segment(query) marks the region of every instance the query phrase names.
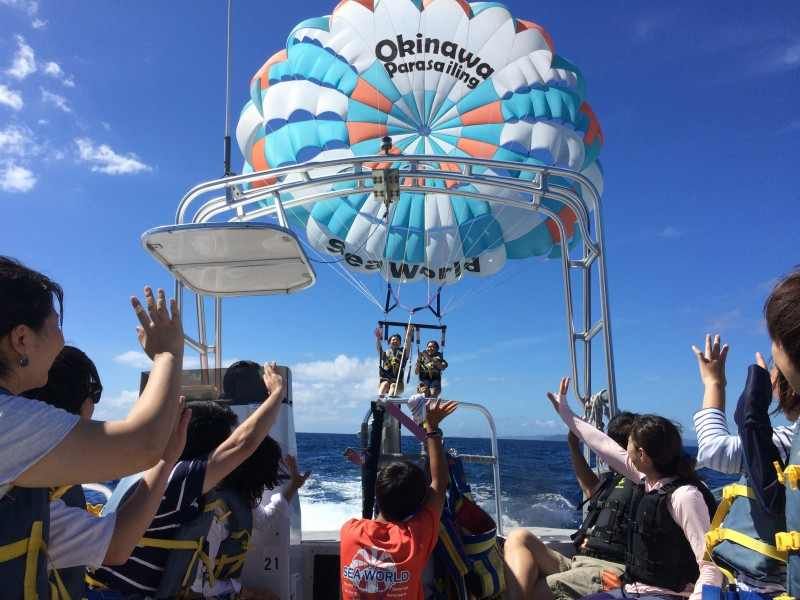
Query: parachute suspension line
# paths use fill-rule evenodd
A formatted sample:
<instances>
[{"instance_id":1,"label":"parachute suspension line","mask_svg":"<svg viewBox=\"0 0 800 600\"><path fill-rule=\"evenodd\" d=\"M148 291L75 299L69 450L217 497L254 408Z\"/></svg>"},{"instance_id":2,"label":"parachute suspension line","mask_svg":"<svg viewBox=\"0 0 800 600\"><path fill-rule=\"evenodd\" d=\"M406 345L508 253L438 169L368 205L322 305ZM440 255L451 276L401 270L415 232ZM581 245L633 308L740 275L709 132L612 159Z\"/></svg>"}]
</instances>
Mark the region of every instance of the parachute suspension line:
<instances>
[{"instance_id":1,"label":"parachute suspension line","mask_svg":"<svg viewBox=\"0 0 800 600\"><path fill-rule=\"evenodd\" d=\"M232 0L227 0L226 64L225 117L224 156L224 174L226 177L232 175L231 164L231 147L230 124L231 68L231 22ZM229 186L226 190L226 196L231 195L231 189ZM231 197L227 197L229 202Z\"/></svg>"},{"instance_id":2,"label":"parachute suspension line","mask_svg":"<svg viewBox=\"0 0 800 600\"><path fill-rule=\"evenodd\" d=\"M339 276L361 294L370 302L375 305L380 309L382 308L380 302L371 292L363 282L359 281L337 261L333 263L322 260L319 264L325 264L329 266L335 274ZM301 238L299 238L303 245L319 257L322 258L321 253L309 243ZM293 216L297 223L302 227L302 222L298 216L293 212L289 210L289 215ZM339 268L337 271L337 265Z\"/></svg>"}]
</instances>

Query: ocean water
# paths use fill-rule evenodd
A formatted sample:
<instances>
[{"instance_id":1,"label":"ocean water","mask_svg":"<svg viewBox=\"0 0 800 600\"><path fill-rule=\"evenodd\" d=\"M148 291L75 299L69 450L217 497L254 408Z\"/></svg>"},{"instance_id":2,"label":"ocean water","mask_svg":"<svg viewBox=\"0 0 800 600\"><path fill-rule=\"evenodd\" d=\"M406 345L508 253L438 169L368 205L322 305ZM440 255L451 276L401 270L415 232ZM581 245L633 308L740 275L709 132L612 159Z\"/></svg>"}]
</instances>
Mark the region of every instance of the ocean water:
<instances>
[{"instance_id":1,"label":"ocean water","mask_svg":"<svg viewBox=\"0 0 800 600\"><path fill-rule=\"evenodd\" d=\"M502 519L506 531L518 525L575 528L579 523L580 491L572 471L567 442L511 439L499 439ZM298 433L297 439L300 468L312 471L312 476L300 492L303 530L336 531L345 520L361 515L361 495L360 468L345 459L342 453L349 447L360 448L358 435ZM494 494L490 465L468 464L465 469L476 501L494 516ZM447 448L454 448L462 454L490 454L490 444L487 438L449 438L445 440ZM702 470L701 474L712 489L736 480L712 471ZM403 452L417 452L419 445L415 439L403 436ZM687 447L689 453L697 452L695 448Z\"/></svg>"}]
</instances>

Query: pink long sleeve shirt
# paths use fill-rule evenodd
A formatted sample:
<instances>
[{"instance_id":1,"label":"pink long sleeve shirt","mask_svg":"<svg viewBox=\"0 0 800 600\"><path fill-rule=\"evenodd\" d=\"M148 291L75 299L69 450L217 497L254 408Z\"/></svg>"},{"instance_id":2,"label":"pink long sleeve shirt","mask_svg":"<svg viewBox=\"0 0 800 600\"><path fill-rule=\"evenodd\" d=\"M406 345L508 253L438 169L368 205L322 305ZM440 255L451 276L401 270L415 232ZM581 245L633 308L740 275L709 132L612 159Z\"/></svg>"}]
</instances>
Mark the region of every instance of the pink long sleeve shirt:
<instances>
[{"instance_id":1,"label":"pink long sleeve shirt","mask_svg":"<svg viewBox=\"0 0 800 600\"><path fill-rule=\"evenodd\" d=\"M678 488L672 493L669 509L671 517L680 526L696 557L700 575L694 586L689 585L680 595L688 597L692 600L701 600L703 585L720 586L723 580L722 572L711 562L704 560L706 547L705 536L711 526L707 507L699 490L690 484ZM643 474L634 467L626 451L604 433L575 415L567 404L566 399L562 397L559 406L559 414L568 428L594 451L610 468L637 483L644 484L646 492L657 490L676 478L668 477L654 482L648 482ZM625 586L626 592L641 594L675 594L674 590L666 589L634 582Z\"/></svg>"}]
</instances>

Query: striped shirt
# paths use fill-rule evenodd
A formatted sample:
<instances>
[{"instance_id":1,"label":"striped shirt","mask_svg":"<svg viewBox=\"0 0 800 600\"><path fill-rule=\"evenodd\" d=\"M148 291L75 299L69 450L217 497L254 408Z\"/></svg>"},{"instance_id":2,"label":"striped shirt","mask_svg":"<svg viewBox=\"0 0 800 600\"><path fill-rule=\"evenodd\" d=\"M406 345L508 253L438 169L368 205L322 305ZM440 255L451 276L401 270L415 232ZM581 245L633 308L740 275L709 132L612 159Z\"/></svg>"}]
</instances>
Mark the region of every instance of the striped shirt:
<instances>
[{"instance_id":1,"label":"striped shirt","mask_svg":"<svg viewBox=\"0 0 800 600\"><path fill-rule=\"evenodd\" d=\"M736 475L742 473L743 465L742 461L743 457L741 441L738 435L730 435L724 411L716 408L709 408L698 411L694 416L694 425L698 441L697 468L703 467L727 474ZM795 427L779 426L773 428L772 440L785 463L788 458Z\"/></svg>"},{"instance_id":2,"label":"striped shirt","mask_svg":"<svg viewBox=\"0 0 800 600\"><path fill-rule=\"evenodd\" d=\"M207 462L203 459L177 462L170 475L168 484L156 515L143 537L166 539L173 539L179 528L184 524L193 520L200 514L202 504L201 497ZM157 590L170 550L158 548L136 546L127 562L119 566L104 566L94 571L92 577L112 590L125 593L149 595Z\"/></svg>"}]
</instances>

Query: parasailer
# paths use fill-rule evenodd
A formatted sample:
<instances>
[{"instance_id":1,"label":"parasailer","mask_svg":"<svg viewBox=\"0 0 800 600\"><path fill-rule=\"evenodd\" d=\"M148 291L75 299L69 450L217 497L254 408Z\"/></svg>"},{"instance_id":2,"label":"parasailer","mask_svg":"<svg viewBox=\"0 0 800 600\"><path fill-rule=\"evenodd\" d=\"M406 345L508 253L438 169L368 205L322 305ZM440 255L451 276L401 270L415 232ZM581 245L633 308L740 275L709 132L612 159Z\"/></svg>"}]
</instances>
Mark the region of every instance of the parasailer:
<instances>
[{"instance_id":1,"label":"parasailer","mask_svg":"<svg viewBox=\"0 0 800 600\"><path fill-rule=\"evenodd\" d=\"M413 341L413 330L409 327L406 331L405 345L401 334L394 334L389 337L388 348L384 351L382 344L382 331L379 327L375 329L376 347L379 358L379 380L378 395L384 395L395 396L403 393L404 387L404 377L406 364L408 360L411 342Z\"/></svg>"},{"instance_id":2,"label":"parasailer","mask_svg":"<svg viewBox=\"0 0 800 600\"><path fill-rule=\"evenodd\" d=\"M419 386L424 386L426 397L438 397L441 392L442 384L442 372L448 367L448 363L444 358L437 341L432 340L427 343L426 349L419 353L415 369L415 371L419 376Z\"/></svg>"}]
</instances>

